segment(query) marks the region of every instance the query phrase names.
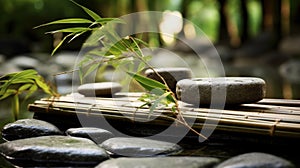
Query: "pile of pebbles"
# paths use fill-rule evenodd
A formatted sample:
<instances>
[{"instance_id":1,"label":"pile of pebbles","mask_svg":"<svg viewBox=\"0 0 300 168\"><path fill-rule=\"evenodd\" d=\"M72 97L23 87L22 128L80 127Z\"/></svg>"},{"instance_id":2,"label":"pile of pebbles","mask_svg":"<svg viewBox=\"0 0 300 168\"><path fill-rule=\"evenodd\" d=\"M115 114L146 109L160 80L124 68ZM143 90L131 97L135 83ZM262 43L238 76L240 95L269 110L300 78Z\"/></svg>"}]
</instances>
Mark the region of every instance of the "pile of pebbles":
<instances>
[{"instance_id":1,"label":"pile of pebbles","mask_svg":"<svg viewBox=\"0 0 300 168\"><path fill-rule=\"evenodd\" d=\"M162 141L133 137L116 137L110 132L104 129L91 127L79 128L71 128L63 132L53 125L44 121L35 119L23 119L12 123L8 124L3 128L2 135L6 142L0 144L0 152L2 156L12 163L18 166L58 166L87 167L108 168L106 167L123 168L141 167L150 168L154 167L175 168L180 168L184 167L189 168L244 168L248 167L281 168L294 168L295 166L290 162L280 157L265 153L253 152L255 153L247 153L224 160L214 157L186 156L178 156L184 149L177 144Z\"/></svg>"}]
</instances>

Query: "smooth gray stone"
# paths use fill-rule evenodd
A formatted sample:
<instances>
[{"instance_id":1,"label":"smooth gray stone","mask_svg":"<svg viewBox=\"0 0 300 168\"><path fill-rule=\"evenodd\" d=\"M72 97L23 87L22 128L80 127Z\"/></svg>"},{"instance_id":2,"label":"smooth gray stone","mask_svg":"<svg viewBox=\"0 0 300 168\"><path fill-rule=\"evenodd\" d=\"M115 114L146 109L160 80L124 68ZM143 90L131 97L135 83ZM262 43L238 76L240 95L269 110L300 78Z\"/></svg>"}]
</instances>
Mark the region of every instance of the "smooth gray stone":
<instances>
[{"instance_id":1,"label":"smooth gray stone","mask_svg":"<svg viewBox=\"0 0 300 168\"><path fill-rule=\"evenodd\" d=\"M154 140L147 139L143 138L130 138L120 137L116 137L107 140L103 142L100 146L115 155L123 156L142 157L160 155L169 155L178 153L183 150L182 149L179 145L172 143Z\"/></svg>"},{"instance_id":2,"label":"smooth gray stone","mask_svg":"<svg viewBox=\"0 0 300 168\"><path fill-rule=\"evenodd\" d=\"M95 167L98 168L156 168L160 167L165 168L211 168L215 165L219 163L219 159L210 157L151 157L149 158L120 158L108 160L103 162L97 166Z\"/></svg>"},{"instance_id":3,"label":"smooth gray stone","mask_svg":"<svg viewBox=\"0 0 300 168\"><path fill-rule=\"evenodd\" d=\"M78 52L72 52L64 51L66 52L61 52L54 55L54 60L55 64L62 66L64 69L69 70L70 68L74 68L74 67L76 64L76 59L78 58L79 54Z\"/></svg>"},{"instance_id":4,"label":"smooth gray stone","mask_svg":"<svg viewBox=\"0 0 300 168\"><path fill-rule=\"evenodd\" d=\"M23 139L6 142L0 145L0 153L7 159L11 161L18 161L34 163L42 163L45 165L54 165L58 166L63 165L98 165L102 161L106 160L109 157L105 150L101 148L89 139L81 138L66 136L42 136L44 137L39 137Z\"/></svg>"},{"instance_id":5,"label":"smooth gray stone","mask_svg":"<svg viewBox=\"0 0 300 168\"><path fill-rule=\"evenodd\" d=\"M45 121L34 119L22 119L16 121L12 123L7 124L3 127L2 134L3 139L10 141L11 140L22 139L26 138L42 136L51 135L62 135L62 133L57 127L52 124Z\"/></svg>"},{"instance_id":6,"label":"smooth gray stone","mask_svg":"<svg viewBox=\"0 0 300 168\"><path fill-rule=\"evenodd\" d=\"M40 66L42 66L39 60L38 60L34 58L32 58L28 56L18 56L14 58L10 60L9 59L9 63L11 63L22 69L36 68Z\"/></svg>"},{"instance_id":7,"label":"smooth gray stone","mask_svg":"<svg viewBox=\"0 0 300 168\"><path fill-rule=\"evenodd\" d=\"M99 83L90 83L84 84L78 87L78 92L83 95L90 97L99 96L99 97L104 96L104 97L111 96L115 93L121 91L122 87L119 83L113 82L101 82Z\"/></svg>"},{"instance_id":8,"label":"smooth gray stone","mask_svg":"<svg viewBox=\"0 0 300 168\"><path fill-rule=\"evenodd\" d=\"M176 83L180 80L185 79L189 79L192 77L192 73L190 69L186 68L178 67L171 67L167 68L154 68L154 69L158 74L162 76L172 91L176 92ZM159 76L151 69L147 69L145 72L145 75L149 78L153 79L162 83L164 83L163 82Z\"/></svg>"},{"instance_id":9,"label":"smooth gray stone","mask_svg":"<svg viewBox=\"0 0 300 168\"><path fill-rule=\"evenodd\" d=\"M202 78L186 79L180 80L177 84L176 93L178 98L183 101L188 103L201 105L202 104L219 103L232 104L253 103L258 101L264 98L266 90L266 85L264 80L259 78L249 77L227 77L225 78Z\"/></svg>"},{"instance_id":10,"label":"smooth gray stone","mask_svg":"<svg viewBox=\"0 0 300 168\"><path fill-rule=\"evenodd\" d=\"M295 168L293 164L288 161L284 159L270 154L255 152L251 153L248 153L236 156L229 159L223 162L216 167L217 168L264 168Z\"/></svg>"},{"instance_id":11,"label":"smooth gray stone","mask_svg":"<svg viewBox=\"0 0 300 168\"><path fill-rule=\"evenodd\" d=\"M104 129L92 127L84 127L80 128L71 128L67 130L66 129L66 134L72 136L76 137L80 137L87 138L93 141L98 144L99 144L105 141L106 140L114 137L113 133Z\"/></svg>"}]
</instances>

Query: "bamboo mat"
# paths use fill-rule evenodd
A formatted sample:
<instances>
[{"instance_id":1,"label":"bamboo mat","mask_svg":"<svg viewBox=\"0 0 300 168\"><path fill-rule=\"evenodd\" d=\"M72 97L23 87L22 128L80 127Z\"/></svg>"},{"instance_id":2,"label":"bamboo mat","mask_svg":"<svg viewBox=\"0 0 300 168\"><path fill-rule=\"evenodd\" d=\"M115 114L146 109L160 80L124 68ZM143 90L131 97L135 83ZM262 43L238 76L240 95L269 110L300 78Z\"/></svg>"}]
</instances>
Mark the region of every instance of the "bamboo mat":
<instances>
[{"instance_id":1,"label":"bamboo mat","mask_svg":"<svg viewBox=\"0 0 300 168\"><path fill-rule=\"evenodd\" d=\"M184 103L180 102L180 110L187 123L195 129L202 129L205 123L206 128L210 127L218 131L242 133L248 133L262 135L266 135L274 137L279 137L300 138L300 100L274 99L265 99L253 104L244 104L237 106L227 107L224 109L194 108ZM106 117L117 120L125 117L138 122L151 122L151 124L160 125L168 125L174 122L175 114L163 106L154 110L150 115L148 107L139 108L144 103L137 100L141 93L122 93L113 98L87 97L83 97L71 95L62 96L58 98L44 98L36 101L32 104L29 105L29 111L38 113L57 114L86 114L92 117L98 116L101 117ZM208 120L212 122L207 123Z\"/></svg>"}]
</instances>

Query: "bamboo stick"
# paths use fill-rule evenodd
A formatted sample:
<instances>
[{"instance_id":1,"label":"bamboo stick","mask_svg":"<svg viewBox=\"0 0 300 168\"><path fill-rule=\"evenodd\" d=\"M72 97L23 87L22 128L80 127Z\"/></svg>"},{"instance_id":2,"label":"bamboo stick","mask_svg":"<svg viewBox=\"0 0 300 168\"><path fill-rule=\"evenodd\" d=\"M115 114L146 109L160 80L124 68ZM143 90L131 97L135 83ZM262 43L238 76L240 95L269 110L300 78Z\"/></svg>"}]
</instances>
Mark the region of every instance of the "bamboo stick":
<instances>
[{"instance_id":1,"label":"bamboo stick","mask_svg":"<svg viewBox=\"0 0 300 168\"><path fill-rule=\"evenodd\" d=\"M208 115L207 109L203 109L205 114L204 116L199 116L199 108L191 112L183 112L184 117L191 118L196 118L194 125L198 127L207 119L214 120L219 130L227 130L224 128L235 128L234 130L228 129L232 131L256 132L260 129L260 133L264 134L268 133L274 135L283 135L288 136L289 134L294 136L299 137L299 130L300 126L296 123L285 123L277 118L273 121L270 122L263 118L258 118L260 117L254 119L249 117L245 119L234 116L237 111L229 111L229 113L233 113L231 117L226 116L218 117L218 115ZM136 107L124 107L120 106L118 107L114 106L108 107L105 105L99 105L97 104L90 109L91 105L83 103L76 107L72 103L68 102L53 102L52 104L48 101L36 101L35 104L30 106L31 111L35 111L43 109L45 111L49 110L53 111L61 112L78 113L78 111L89 115L95 115L115 118L122 119L126 114L126 118L137 119L144 121L150 121L154 118L160 125L164 125L168 123L167 121L170 120L169 116L162 116L161 114L167 113L162 110L158 112L151 114L150 119L147 113L147 109L132 110ZM222 112L222 110L216 110L213 112ZM116 109L121 107L122 112ZM156 117L160 117L164 120L155 118ZM78 110L75 112L74 109ZM48 105L51 104L51 107Z\"/></svg>"}]
</instances>

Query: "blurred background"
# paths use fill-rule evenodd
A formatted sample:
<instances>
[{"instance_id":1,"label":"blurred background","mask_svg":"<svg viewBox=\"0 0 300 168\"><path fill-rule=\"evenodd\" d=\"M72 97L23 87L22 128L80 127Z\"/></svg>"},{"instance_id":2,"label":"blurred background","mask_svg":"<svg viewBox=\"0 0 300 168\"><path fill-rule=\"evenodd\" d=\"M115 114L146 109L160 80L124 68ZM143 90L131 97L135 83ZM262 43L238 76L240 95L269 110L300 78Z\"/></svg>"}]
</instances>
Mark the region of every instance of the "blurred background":
<instances>
[{"instance_id":1,"label":"blurred background","mask_svg":"<svg viewBox=\"0 0 300 168\"><path fill-rule=\"evenodd\" d=\"M226 76L253 76L263 78L267 83L267 97L276 98L287 98L300 99L300 0L294 0L178 0L108 0L75 0L80 4L96 12L103 17L117 17L139 11L156 11L171 12L181 18L185 18L192 21L194 25L182 22L174 25L174 34L192 41L196 38L195 26L201 28L215 46L220 55L224 65ZM50 54L54 47L63 38L63 34L44 34L48 31L55 30L56 26L33 29L33 27L58 19L88 17L80 8L68 0L0 0L0 74L31 68L37 69L46 78L58 72L69 70L74 64L76 54L87 36L83 36L67 45L63 45L55 57L51 57ZM155 35L149 36L146 40L153 46L158 46L170 49L183 57L191 55L192 51L177 40ZM56 81L61 86L71 81L67 76L57 76ZM206 48L202 44L195 41L195 45L199 45L199 48ZM205 55L209 59L210 52L205 50ZM160 53L165 58L165 62L169 62L168 57ZM65 93L65 89L61 89L61 93Z\"/></svg>"}]
</instances>

